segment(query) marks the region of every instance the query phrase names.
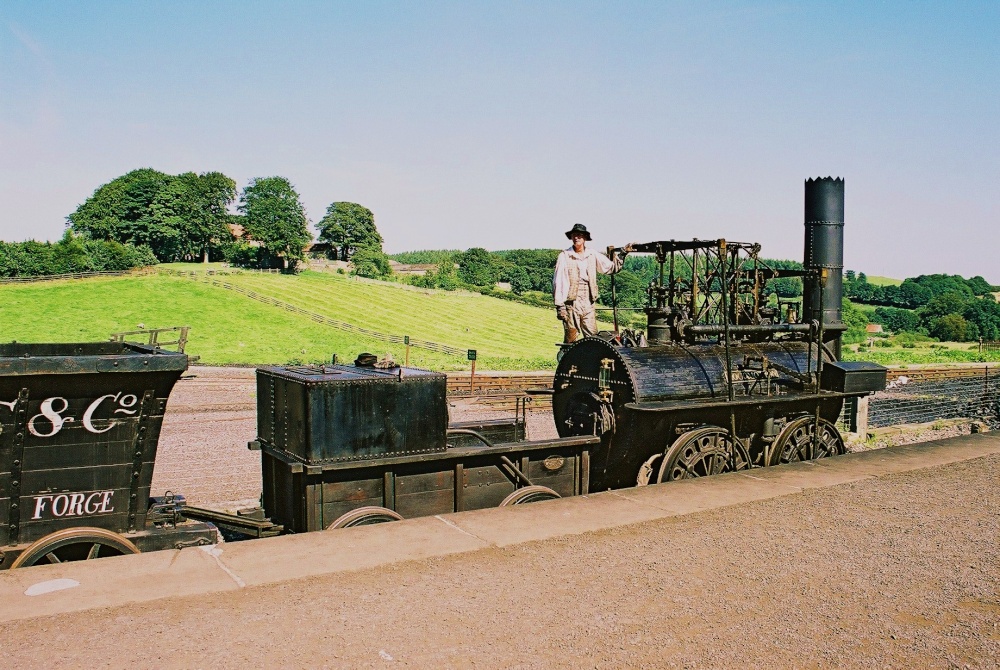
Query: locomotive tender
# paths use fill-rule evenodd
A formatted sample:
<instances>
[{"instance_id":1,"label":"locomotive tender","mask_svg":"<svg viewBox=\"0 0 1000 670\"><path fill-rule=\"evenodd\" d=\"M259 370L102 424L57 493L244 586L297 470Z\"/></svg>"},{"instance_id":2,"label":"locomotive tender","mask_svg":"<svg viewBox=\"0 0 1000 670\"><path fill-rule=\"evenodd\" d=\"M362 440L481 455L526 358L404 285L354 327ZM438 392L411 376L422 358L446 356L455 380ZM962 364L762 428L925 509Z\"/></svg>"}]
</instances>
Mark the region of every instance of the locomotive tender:
<instances>
[{"instance_id":1,"label":"locomotive tender","mask_svg":"<svg viewBox=\"0 0 1000 670\"><path fill-rule=\"evenodd\" d=\"M551 391L558 440L525 441L523 403L512 421L448 424L445 375L379 363L364 353L353 365L270 366L257 370L258 436L249 446L262 452L262 508L235 515L189 506L181 495L149 496L157 442L169 392L188 364L185 355L127 343L0 344L0 569L216 542L216 526L258 538L283 532L306 532L546 499L842 454L845 445L835 424L846 401L884 388L886 368L872 364L839 362L844 180L825 178L805 182L805 270L775 270L759 260L760 245L724 241L662 241L632 246L635 252L654 254L660 275L648 290L646 333L617 328L619 309L613 306L616 330L564 346ZM801 313L790 303L766 304L765 281L782 276L802 276L805 289Z\"/></svg>"}]
</instances>

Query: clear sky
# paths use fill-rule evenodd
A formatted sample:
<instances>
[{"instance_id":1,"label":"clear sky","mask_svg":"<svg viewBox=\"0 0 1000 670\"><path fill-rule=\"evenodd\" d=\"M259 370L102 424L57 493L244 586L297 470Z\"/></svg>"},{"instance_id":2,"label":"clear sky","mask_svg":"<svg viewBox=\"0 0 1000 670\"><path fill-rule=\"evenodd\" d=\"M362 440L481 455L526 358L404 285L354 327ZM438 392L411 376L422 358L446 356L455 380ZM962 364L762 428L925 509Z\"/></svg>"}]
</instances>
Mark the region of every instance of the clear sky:
<instances>
[{"instance_id":1,"label":"clear sky","mask_svg":"<svg viewBox=\"0 0 1000 670\"><path fill-rule=\"evenodd\" d=\"M1000 3L916 2L382 2L0 1L0 240L58 239L68 215L100 185L137 167L152 167L168 173L222 171L244 186L254 177L284 175L295 185L314 223L334 200L356 201L372 209L389 253L414 249L561 247L573 222L587 224L599 245L699 237L762 242L765 256L801 259L803 179L831 175L846 178L845 266L900 278L925 273L979 274L1000 285L1000 187Z\"/></svg>"}]
</instances>

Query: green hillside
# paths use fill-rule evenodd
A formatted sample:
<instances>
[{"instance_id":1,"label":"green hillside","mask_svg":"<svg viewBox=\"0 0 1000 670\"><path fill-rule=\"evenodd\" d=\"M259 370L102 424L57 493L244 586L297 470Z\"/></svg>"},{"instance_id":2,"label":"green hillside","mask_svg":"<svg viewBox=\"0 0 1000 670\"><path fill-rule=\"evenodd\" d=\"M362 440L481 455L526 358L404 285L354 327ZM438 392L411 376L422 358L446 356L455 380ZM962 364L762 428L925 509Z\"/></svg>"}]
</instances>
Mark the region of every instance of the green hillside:
<instances>
[{"instance_id":1,"label":"green hillside","mask_svg":"<svg viewBox=\"0 0 1000 670\"><path fill-rule=\"evenodd\" d=\"M139 323L149 328L185 325L192 326L187 352L207 364L238 363L248 364L328 361L332 352L351 360L358 352L389 353L402 363L405 347L315 322L309 316L255 300L234 290L222 287L223 283L281 301L318 315L380 333L399 335L458 348L478 350L477 369L542 369L555 367L555 345L563 334L553 311L468 293L427 290L385 283L365 282L336 274L305 272L299 275L243 273L193 279L165 274L137 277L107 278L0 285L0 341L67 341L106 340L111 332L135 329ZM438 369L465 369L469 364L465 357L412 348L410 365Z\"/></svg>"},{"instance_id":2,"label":"green hillside","mask_svg":"<svg viewBox=\"0 0 1000 670\"><path fill-rule=\"evenodd\" d=\"M886 285L898 286L902 284L903 280L880 276L867 275L867 279L868 283L878 286L888 286Z\"/></svg>"}]
</instances>

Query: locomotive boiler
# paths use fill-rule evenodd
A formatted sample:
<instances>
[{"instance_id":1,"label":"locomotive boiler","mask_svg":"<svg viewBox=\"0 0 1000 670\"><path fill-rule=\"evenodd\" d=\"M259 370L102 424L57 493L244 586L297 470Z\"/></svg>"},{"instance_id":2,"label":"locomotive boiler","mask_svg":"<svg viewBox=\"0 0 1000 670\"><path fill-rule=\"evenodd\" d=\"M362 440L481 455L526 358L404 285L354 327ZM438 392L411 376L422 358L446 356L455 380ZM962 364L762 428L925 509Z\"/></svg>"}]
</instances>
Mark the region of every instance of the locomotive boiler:
<instances>
[{"instance_id":1,"label":"locomotive boiler","mask_svg":"<svg viewBox=\"0 0 1000 670\"><path fill-rule=\"evenodd\" d=\"M632 245L632 251L655 255L659 274L648 290L646 334L618 329L618 307L612 298L616 330L580 340L565 347L553 380L553 413L560 436L597 435L602 439L591 460L591 490L649 484L842 454L845 445L836 424L846 401L884 388L886 369L875 364L839 362L840 338L845 328L841 320L844 207L844 180L827 178L805 182L805 256L802 271L771 268L759 258L760 245L721 240L661 241ZM766 281L791 275L803 278L803 305L791 302L766 303Z\"/></svg>"}]
</instances>

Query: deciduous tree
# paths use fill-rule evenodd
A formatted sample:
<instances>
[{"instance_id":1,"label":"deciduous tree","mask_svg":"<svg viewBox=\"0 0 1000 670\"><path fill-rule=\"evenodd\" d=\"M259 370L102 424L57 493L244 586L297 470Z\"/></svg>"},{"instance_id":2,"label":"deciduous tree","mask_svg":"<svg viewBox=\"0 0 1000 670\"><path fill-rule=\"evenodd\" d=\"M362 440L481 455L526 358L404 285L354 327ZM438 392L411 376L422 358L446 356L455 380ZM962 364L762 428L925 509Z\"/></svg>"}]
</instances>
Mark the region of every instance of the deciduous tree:
<instances>
[{"instance_id":1,"label":"deciduous tree","mask_svg":"<svg viewBox=\"0 0 1000 670\"><path fill-rule=\"evenodd\" d=\"M326 213L317 225L320 241L330 243L335 249L340 260L349 261L356 250L365 247L382 251L383 239L376 229L373 212L357 203L345 202L334 202L327 208Z\"/></svg>"},{"instance_id":2,"label":"deciduous tree","mask_svg":"<svg viewBox=\"0 0 1000 670\"><path fill-rule=\"evenodd\" d=\"M288 269L293 270L304 257L304 247L312 238L307 228L308 221L298 195L289 180L283 177L255 178L243 191L238 208L242 215L242 224L246 233L251 239L259 242L269 255L284 259Z\"/></svg>"}]
</instances>

